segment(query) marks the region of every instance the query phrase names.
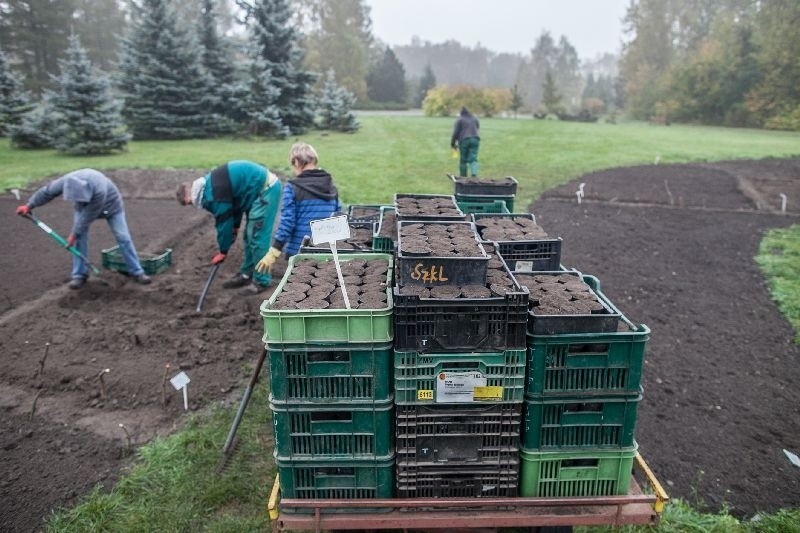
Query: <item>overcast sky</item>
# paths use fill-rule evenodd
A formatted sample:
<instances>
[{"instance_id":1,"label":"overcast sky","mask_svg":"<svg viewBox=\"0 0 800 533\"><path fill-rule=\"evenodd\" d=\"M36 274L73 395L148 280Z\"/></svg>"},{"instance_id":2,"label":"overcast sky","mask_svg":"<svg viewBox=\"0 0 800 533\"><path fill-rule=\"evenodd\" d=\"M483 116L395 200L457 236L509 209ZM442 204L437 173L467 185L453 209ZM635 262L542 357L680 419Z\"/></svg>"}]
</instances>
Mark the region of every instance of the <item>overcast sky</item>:
<instances>
[{"instance_id":1,"label":"overcast sky","mask_svg":"<svg viewBox=\"0 0 800 533\"><path fill-rule=\"evenodd\" d=\"M415 35L424 41L439 43L452 39L472 48L478 43L495 52L515 52L528 53L543 29L549 31L556 41L564 34L577 51L580 59L592 59L603 52L619 52L622 35L622 18L631 0L364 0L370 7L374 35L389 45L407 45Z\"/></svg>"}]
</instances>

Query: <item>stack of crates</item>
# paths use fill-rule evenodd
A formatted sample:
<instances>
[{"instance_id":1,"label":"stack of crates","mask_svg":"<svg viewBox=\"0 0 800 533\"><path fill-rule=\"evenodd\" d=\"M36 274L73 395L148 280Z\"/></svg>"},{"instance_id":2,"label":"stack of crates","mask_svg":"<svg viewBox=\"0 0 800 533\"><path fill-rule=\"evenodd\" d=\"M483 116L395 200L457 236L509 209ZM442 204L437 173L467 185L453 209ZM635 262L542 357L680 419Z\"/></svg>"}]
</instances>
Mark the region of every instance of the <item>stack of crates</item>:
<instances>
[{"instance_id":1,"label":"stack of crates","mask_svg":"<svg viewBox=\"0 0 800 533\"><path fill-rule=\"evenodd\" d=\"M509 213L514 211L514 202L518 183L516 179L511 176L507 176L503 178L496 178L460 177L448 174L454 185L454 193L457 204L466 214L477 213Z\"/></svg>"},{"instance_id":2,"label":"stack of crates","mask_svg":"<svg viewBox=\"0 0 800 533\"><path fill-rule=\"evenodd\" d=\"M528 369L523 420L520 485L520 495L532 497L571 497L621 495L628 491L636 448L634 433L638 405L642 397L641 376L649 329L644 325L634 325L602 293L598 279L576 271L562 272L541 272L536 275L572 276L585 282L604 308L595 313L580 315L546 315L530 313L528 325Z\"/></svg>"},{"instance_id":3,"label":"stack of crates","mask_svg":"<svg viewBox=\"0 0 800 533\"><path fill-rule=\"evenodd\" d=\"M519 442L525 379L525 330L527 322L528 292L517 284L503 296L442 298L424 297L402 290L407 286L436 287L471 284L487 286L487 263L500 259L488 253L481 257L420 257L403 254L403 229L404 224L466 224L474 232L474 225L464 222L408 219L397 209L400 231L396 273L397 284L393 293L395 309L394 382L396 410L397 498L467 497L505 497L518 495L519 467ZM414 269L439 272L442 276L425 278L413 275Z\"/></svg>"},{"instance_id":4,"label":"stack of crates","mask_svg":"<svg viewBox=\"0 0 800 533\"><path fill-rule=\"evenodd\" d=\"M276 303L299 262L313 260L319 262L333 261L332 254L298 254L290 259L287 271L271 298L262 303L261 312L264 322L264 341L268 349L271 387L270 404L274 426L275 456L283 499L355 499L392 497L394 484L394 409L391 360L393 335L391 281L393 277L393 257L387 254L352 254L340 255L342 266L352 260L385 260L389 266L386 275L387 304L381 309L282 309ZM287 512L300 512L299 508L282 508Z\"/></svg>"}]
</instances>

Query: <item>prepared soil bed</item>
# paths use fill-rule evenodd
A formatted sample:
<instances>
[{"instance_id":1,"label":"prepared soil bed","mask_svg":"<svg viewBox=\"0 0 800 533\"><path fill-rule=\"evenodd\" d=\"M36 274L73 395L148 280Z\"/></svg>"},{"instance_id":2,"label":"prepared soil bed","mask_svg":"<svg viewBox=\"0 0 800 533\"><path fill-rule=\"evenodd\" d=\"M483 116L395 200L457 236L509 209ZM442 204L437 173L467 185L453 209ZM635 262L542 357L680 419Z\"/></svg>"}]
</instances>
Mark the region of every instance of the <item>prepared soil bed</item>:
<instances>
[{"instance_id":1,"label":"prepared soil bed","mask_svg":"<svg viewBox=\"0 0 800 533\"><path fill-rule=\"evenodd\" d=\"M726 503L738 517L800 503L800 470L789 462L782 449L800 453L799 349L793 342L793 331L771 300L762 274L753 260L764 231L800 222L800 160L770 160L696 165L654 166L607 170L584 176L547 194L532 206L537 222L552 237L563 237L563 264L600 278L603 292L633 321L652 328L644 372L644 393L639 408L635 435L641 451L670 494L717 509ZM176 182L198 176L199 171L124 170L110 173L125 196L129 226L138 250L155 253L172 247L172 265L145 288L109 270L77 292L66 288L71 258L31 223L13 214L20 202L7 192L0 199L2 291L0 301L0 516L5 530L36 531L54 508L72 505L98 483L109 488L133 457L120 423L129 431L133 448L179 428L186 417L179 392L164 387L164 376L183 370L190 376L189 399L191 412L221 401L238 402L262 346L263 324L258 307L272 292L247 297L221 287L222 281L235 274L241 257L241 242L235 245L212 286L202 314L194 312L198 296L207 277L216 247L211 216L197 209L178 206L173 198ZM57 199L35 213L60 233L68 233L71 217L70 204ZM90 259L100 265L102 249L115 244L105 224L98 220L90 232ZM788 196L788 214L780 214L779 192ZM578 205L574 191L584 182L585 200ZM312 289L323 294L335 280L328 279ZM37 372L47 349L43 371Z\"/></svg>"}]
</instances>

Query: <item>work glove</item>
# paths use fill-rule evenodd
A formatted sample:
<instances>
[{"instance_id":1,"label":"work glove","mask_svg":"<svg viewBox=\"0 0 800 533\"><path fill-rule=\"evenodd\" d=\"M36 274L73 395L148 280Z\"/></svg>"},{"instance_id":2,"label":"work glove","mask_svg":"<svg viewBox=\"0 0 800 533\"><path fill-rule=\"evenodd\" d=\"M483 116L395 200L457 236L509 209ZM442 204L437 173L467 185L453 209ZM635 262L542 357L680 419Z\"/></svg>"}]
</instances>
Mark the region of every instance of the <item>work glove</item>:
<instances>
[{"instance_id":1,"label":"work glove","mask_svg":"<svg viewBox=\"0 0 800 533\"><path fill-rule=\"evenodd\" d=\"M211 263L212 265L216 265L223 262L226 258L226 254L222 252L218 253L212 258Z\"/></svg>"},{"instance_id":2,"label":"work glove","mask_svg":"<svg viewBox=\"0 0 800 533\"><path fill-rule=\"evenodd\" d=\"M16 208L16 214L22 216L26 216L30 214L31 213L31 209L26 205L22 205Z\"/></svg>"},{"instance_id":3,"label":"work glove","mask_svg":"<svg viewBox=\"0 0 800 533\"><path fill-rule=\"evenodd\" d=\"M269 272L274 264L281 255L282 252L276 248L271 247L267 253L258 263L255 268L257 272L264 274Z\"/></svg>"},{"instance_id":4,"label":"work glove","mask_svg":"<svg viewBox=\"0 0 800 533\"><path fill-rule=\"evenodd\" d=\"M77 239L75 235L71 233L70 233L66 240L66 248L74 247L77 241Z\"/></svg>"}]
</instances>

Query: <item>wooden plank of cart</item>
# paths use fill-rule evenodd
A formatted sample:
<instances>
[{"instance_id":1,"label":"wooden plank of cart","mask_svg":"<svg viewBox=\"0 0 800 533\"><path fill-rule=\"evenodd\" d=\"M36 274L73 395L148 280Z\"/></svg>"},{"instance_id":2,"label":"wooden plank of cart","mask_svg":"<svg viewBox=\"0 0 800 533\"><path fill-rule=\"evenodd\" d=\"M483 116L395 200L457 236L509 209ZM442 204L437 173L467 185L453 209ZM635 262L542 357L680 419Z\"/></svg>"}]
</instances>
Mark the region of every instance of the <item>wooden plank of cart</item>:
<instances>
[{"instance_id":1,"label":"wooden plank of cart","mask_svg":"<svg viewBox=\"0 0 800 533\"><path fill-rule=\"evenodd\" d=\"M669 497L641 456L637 452L629 491L626 495L552 498L437 498L341 500L323 499L310 500L296 499L280 499L279 480L277 476L269 499L268 510L274 532L302 530L322 531L363 529L368 530L394 529L413 530L417 529L428 530L479 529L509 527L572 526L585 525L656 525ZM360 512L348 513L331 512L343 508L357 508ZM280 505L297 510L307 509L308 512L283 512ZM370 509L383 510L391 508L389 512L371 512Z\"/></svg>"}]
</instances>

